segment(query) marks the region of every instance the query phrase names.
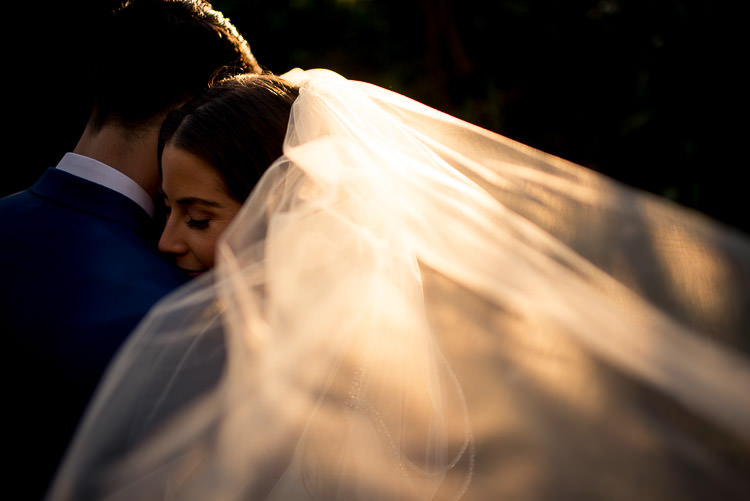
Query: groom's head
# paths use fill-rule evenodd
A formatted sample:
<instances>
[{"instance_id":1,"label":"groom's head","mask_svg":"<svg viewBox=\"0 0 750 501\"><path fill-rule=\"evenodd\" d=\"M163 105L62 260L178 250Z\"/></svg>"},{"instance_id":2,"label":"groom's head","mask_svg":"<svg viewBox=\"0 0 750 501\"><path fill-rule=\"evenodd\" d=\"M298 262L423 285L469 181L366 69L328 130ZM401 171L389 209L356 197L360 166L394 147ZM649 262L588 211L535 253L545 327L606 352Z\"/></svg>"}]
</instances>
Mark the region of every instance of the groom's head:
<instances>
[{"instance_id":1,"label":"groom's head","mask_svg":"<svg viewBox=\"0 0 750 501\"><path fill-rule=\"evenodd\" d=\"M107 123L114 122L127 127L135 127L153 120L203 90L217 74L244 72L262 72L248 44L231 23L204 0L129 0L112 13L111 17L99 27L90 83L93 109L90 122L97 128Z\"/></svg>"}]
</instances>

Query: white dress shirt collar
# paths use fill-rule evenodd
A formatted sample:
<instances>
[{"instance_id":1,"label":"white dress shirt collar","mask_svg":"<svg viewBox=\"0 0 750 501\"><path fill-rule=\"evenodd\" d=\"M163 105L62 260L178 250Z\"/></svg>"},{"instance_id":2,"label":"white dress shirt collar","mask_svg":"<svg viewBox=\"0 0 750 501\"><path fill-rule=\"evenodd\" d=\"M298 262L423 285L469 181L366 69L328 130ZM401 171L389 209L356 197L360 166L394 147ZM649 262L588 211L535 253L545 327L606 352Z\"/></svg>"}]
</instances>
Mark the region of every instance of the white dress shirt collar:
<instances>
[{"instance_id":1,"label":"white dress shirt collar","mask_svg":"<svg viewBox=\"0 0 750 501\"><path fill-rule=\"evenodd\" d=\"M61 170L106 187L115 191L131 199L141 207L152 217L154 216L154 202L145 190L133 180L121 172L97 160L76 153L68 152L63 157L56 167Z\"/></svg>"}]
</instances>

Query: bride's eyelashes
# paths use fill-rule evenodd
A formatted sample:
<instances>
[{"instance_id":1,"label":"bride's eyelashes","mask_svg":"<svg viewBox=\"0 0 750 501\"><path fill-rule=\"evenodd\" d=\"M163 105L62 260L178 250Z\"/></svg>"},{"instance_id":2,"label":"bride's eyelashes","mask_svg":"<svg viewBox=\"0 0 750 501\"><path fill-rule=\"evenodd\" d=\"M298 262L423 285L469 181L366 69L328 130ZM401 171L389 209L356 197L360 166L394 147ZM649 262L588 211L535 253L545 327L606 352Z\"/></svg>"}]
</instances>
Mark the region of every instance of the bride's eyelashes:
<instances>
[{"instance_id":1,"label":"bride's eyelashes","mask_svg":"<svg viewBox=\"0 0 750 501\"><path fill-rule=\"evenodd\" d=\"M208 216L200 217L196 217L189 214L189 211L186 215L186 224L189 228L197 230L203 230L208 228L212 218ZM164 214L167 216L171 214L172 210L171 206L165 202L164 207Z\"/></svg>"},{"instance_id":2,"label":"bride's eyelashes","mask_svg":"<svg viewBox=\"0 0 750 501\"><path fill-rule=\"evenodd\" d=\"M186 220L186 224L190 229L197 230L203 230L208 229L210 222L215 219L216 215L209 211L206 211L199 207L187 207L184 213Z\"/></svg>"},{"instance_id":3,"label":"bride's eyelashes","mask_svg":"<svg viewBox=\"0 0 750 501\"><path fill-rule=\"evenodd\" d=\"M200 230L207 229L209 225L210 219L196 219L190 218L187 222L188 228Z\"/></svg>"}]
</instances>

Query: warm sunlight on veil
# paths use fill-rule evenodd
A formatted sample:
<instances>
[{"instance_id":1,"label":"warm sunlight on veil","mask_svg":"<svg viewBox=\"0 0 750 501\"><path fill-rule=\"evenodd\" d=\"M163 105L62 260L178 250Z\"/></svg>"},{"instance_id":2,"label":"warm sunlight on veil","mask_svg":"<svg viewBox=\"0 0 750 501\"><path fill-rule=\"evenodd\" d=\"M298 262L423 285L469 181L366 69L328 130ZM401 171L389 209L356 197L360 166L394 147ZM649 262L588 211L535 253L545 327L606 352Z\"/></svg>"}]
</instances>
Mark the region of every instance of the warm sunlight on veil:
<instances>
[{"instance_id":1,"label":"warm sunlight on veil","mask_svg":"<svg viewBox=\"0 0 750 501\"><path fill-rule=\"evenodd\" d=\"M417 499L740 499L750 493L750 339L750 241L701 216L577 166L456 119L387 90L323 70L293 71L284 76L302 86L292 112L283 155L260 181L220 244L216 269L163 300L135 332L108 373L57 478L50 499Z\"/></svg>"}]
</instances>

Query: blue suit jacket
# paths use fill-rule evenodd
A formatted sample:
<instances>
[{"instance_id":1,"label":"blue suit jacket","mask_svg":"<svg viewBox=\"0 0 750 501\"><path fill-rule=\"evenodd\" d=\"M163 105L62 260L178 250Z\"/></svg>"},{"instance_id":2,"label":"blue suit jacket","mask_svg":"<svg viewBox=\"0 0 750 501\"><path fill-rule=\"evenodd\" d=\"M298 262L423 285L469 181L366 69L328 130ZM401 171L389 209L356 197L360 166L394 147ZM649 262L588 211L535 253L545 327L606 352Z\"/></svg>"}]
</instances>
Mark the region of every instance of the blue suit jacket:
<instances>
[{"instance_id":1,"label":"blue suit jacket","mask_svg":"<svg viewBox=\"0 0 750 501\"><path fill-rule=\"evenodd\" d=\"M130 199L112 190L54 168L48 170L32 188L0 200L0 214L4 223L0 232L0 259L6 269L0 288L0 317L5 335L7 379L11 384L12 402L7 402L10 414L18 420L11 432L16 465L23 474L33 472L40 476L36 486L28 483L30 499L38 498L50 480L88 400L105 368L120 345L154 303L187 279L163 259L155 249L159 231L147 214Z\"/></svg>"}]
</instances>

